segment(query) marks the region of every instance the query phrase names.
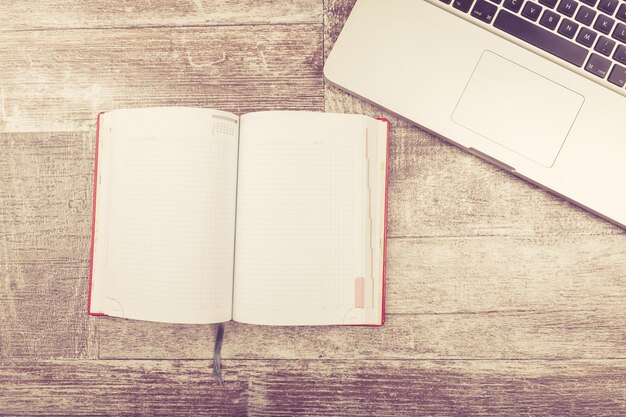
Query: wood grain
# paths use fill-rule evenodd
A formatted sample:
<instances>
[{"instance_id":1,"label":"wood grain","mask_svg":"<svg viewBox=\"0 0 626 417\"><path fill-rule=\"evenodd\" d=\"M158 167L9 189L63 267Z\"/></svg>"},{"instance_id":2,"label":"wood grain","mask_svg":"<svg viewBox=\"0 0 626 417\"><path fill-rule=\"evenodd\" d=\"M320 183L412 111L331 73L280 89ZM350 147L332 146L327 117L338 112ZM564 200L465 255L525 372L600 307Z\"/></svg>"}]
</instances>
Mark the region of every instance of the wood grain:
<instances>
[{"instance_id":1,"label":"wood grain","mask_svg":"<svg viewBox=\"0 0 626 417\"><path fill-rule=\"evenodd\" d=\"M93 141L91 135L70 133L14 134L1 133L0 138L0 274L0 357L54 357L73 358L86 356L90 339L86 311L86 301L93 162Z\"/></svg>"},{"instance_id":2,"label":"wood grain","mask_svg":"<svg viewBox=\"0 0 626 417\"><path fill-rule=\"evenodd\" d=\"M277 0L185 0L173 2L145 0L135 0L131 2L122 0L112 0L104 2L61 0L27 0L19 2L7 2L3 5L2 16L6 16L0 31L44 29L141 27L195 25L199 26L226 25L322 23L322 6L320 0L292 0L288 2Z\"/></svg>"},{"instance_id":3,"label":"wood grain","mask_svg":"<svg viewBox=\"0 0 626 417\"><path fill-rule=\"evenodd\" d=\"M626 310L626 239L623 235L607 236L598 235L581 238L574 236L559 236L551 238L514 237L395 239L389 243L389 279L387 283L388 309L393 314L426 314L487 313L492 314L518 312L544 312L565 311L592 312L598 309L608 309L617 315Z\"/></svg>"},{"instance_id":4,"label":"wood grain","mask_svg":"<svg viewBox=\"0 0 626 417\"><path fill-rule=\"evenodd\" d=\"M344 24L357 0L324 0L324 11L323 15L324 23L325 51L325 57L329 53L338 37Z\"/></svg>"},{"instance_id":5,"label":"wood grain","mask_svg":"<svg viewBox=\"0 0 626 417\"><path fill-rule=\"evenodd\" d=\"M626 414L626 392L623 384L626 362L622 360L557 362L551 361L393 361L368 360L330 361L321 360L262 361L224 361L225 385L221 387L211 378L208 361L49 361L4 363L0 369L0 415L145 416L339 416L402 416L413 417L439 415L460 416L616 416Z\"/></svg>"},{"instance_id":6,"label":"wood grain","mask_svg":"<svg viewBox=\"0 0 626 417\"><path fill-rule=\"evenodd\" d=\"M534 186L455 147L444 143L421 130L394 125L393 145L391 149L389 204L389 232L391 237L490 236L547 236L615 234L626 235L623 230Z\"/></svg>"},{"instance_id":7,"label":"wood grain","mask_svg":"<svg viewBox=\"0 0 626 417\"><path fill-rule=\"evenodd\" d=\"M35 31L0 33L0 131L9 132L90 130L98 112L119 108L153 106L179 106L208 107L241 113L255 110L278 109L323 110L322 53L322 25L273 25L269 26L222 26L207 28L185 28Z\"/></svg>"},{"instance_id":8,"label":"wood grain","mask_svg":"<svg viewBox=\"0 0 626 417\"><path fill-rule=\"evenodd\" d=\"M626 358L623 346L626 339L626 325L613 308L597 308L591 311L574 309L559 311L512 311L508 312L406 315L389 315L383 328L333 327L266 327L227 323L222 356L228 359L374 359L555 359ZM99 358L104 359L207 359L212 357L212 338L214 331L212 326L177 326L160 323L143 323L120 319L104 319L99 323L101 333Z\"/></svg>"}]
</instances>

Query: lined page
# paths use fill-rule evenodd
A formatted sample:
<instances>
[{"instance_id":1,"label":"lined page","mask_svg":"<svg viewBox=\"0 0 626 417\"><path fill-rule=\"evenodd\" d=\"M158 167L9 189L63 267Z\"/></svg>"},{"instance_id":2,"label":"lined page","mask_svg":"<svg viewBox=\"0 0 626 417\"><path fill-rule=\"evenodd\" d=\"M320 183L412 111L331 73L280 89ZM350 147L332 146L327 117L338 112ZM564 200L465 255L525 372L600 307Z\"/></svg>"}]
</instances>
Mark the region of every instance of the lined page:
<instances>
[{"instance_id":1,"label":"lined page","mask_svg":"<svg viewBox=\"0 0 626 417\"><path fill-rule=\"evenodd\" d=\"M164 322L197 323L221 322L231 320L238 135L238 119L235 115L203 109L163 108L113 111L113 160L109 228L109 261L107 266L106 313L122 317Z\"/></svg>"},{"instance_id":2,"label":"lined page","mask_svg":"<svg viewBox=\"0 0 626 417\"><path fill-rule=\"evenodd\" d=\"M365 119L361 116L338 115L303 112L263 112L244 115L241 119L234 298L233 316L236 321L259 324L303 325L310 324L336 324L360 322L363 310L355 308L356 282L364 277L369 266L369 227L366 164Z\"/></svg>"}]
</instances>

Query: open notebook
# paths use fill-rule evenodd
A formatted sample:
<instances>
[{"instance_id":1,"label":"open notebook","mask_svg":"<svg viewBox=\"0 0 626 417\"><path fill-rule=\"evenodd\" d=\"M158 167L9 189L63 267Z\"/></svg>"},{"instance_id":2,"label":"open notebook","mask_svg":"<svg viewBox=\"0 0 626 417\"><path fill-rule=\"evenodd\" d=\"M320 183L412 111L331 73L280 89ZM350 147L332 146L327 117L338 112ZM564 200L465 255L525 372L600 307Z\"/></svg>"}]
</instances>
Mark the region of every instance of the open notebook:
<instances>
[{"instance_id":1,"label":"open notebook","mask_svg":"<svg viewBox=\"0 0 626 417\"><path fill-rule=\"evenodd\" d=\"M388 122L358 115L276 111L251 113L240 116L222 111L192 108L145 108L104 112L98 116L89 314L174 323L213 323L234 320L247 323L274 325L382 324L384 320L384 297Z\"/></svg>"}]
</instances>

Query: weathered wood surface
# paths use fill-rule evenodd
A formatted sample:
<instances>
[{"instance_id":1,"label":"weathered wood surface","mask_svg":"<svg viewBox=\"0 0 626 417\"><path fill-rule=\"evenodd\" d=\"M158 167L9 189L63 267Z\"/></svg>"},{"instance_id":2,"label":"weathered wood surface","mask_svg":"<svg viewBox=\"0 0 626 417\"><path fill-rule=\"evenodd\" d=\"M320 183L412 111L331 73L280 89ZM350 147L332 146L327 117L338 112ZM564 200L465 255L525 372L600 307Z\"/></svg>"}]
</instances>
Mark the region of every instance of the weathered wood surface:
<instances>
[{"instance_id":1,"label":"weathered wood surface","mask_svg":"<svg viewBox=\"0 0 626 417\"><path fill-rule=\"evenodd\" d=\"M18 2L4 2L2 8L3 24L0 31L87 28L155 27L228 25L322 23L322 8L321 0L292 0L288 1L276 0L187 0L171 1L135 0L131 1L119 0L111 0L102 2L86 0L27 0Z\"/></svg>"},{"instance_id":2,"label":"weathered wood surface","mask_svg":"<svg viewBox=\"0 0 626 417\"><path fill-rule=\"evenodd\" d=\"M5 3L0 10L3 26L0 30L0 415L445 415L578 415L626 415L626 233L589 214L323 82L322 63L356 0L232 1L30 1ZM325 327L282 328L228 323L223 351L225 386L218 386L209 375L215 326L179 326L86 316L94 126L96 112L122 107L155 105L207 106L238 112L277 108L351 112L390 117L392 122L387 323L383 328Z\"/></svg>"},{"instance_id":3,"label":"weathered wood surface","mask_svg":"<svg viewBox=\"0 0 626 417\"><path fill-rule=\"evenodd\" d=\"M389 202L389 232L392 237L533 236L551 236L617 234L626 237L622 230L530 184L422 131L404 126L404 122L396 122L391 151ZM358 104L351 106L346 101L345 93L333 90L327 92L327 110L337 111L337 101L341 101L340 112L360 112L363 107Z\"/></svg>"},{"instance_id":4,"label":"weathered wood surface","mask_svg":"<svg viewBox=\"0 0 626 417\"><path fill-rule=\"evenodd\" d=\"M323 108L322 55L322 25L269 25L166 28L29 31L0 33L0 104L0 131L13 132L89 130L93 125L97 112L119 108L150 106L175 106L212 107L239 113L275 108L309 110Z\"/></svg>"},{"instance_id":5,"label":"weathered wood surface","mask_svg":"<svg viewBox=\"0 0 626 417\"><path fill-rule=\"evenodd\" d=\"M93 160L93 135L81 133L0 134L0 358L13 357L86 357L90 341L86 308L87 277L89 262L89 241Z\"/></svg>"},{"instance_id":6,"label":"weathered wood surface","mask_svg":"<svg viewBox=\"0 0 626 417\"><path fill-rule=\"evenodd\" d=\"M592 311L582 311L499 312L479 314L419 315L389 315L383 328L331 327L266 327L232 323L227 323L222 354L226 359L280 359L285 360L308 359L477 359L481 360L506 359L524 360L533 359L563 359L626 358L624 343L626 339L626 327L622 316L613 309L600 308ZM120 319L107 319L100 322L99 357L103 359L142 359L159 358L182 359L204 359L212 357L212 343L214 332L212 326L178 326L156 323L125 322Z\"/></svg>"},{"instance_id":7,"label":"weathered wood surface","mask_svg":"<svg viewBox=\"0 0 626 417\"><path fill-rule=\"evenodd\" d=\"M19 415L97 416L106 415L129 416L364 416L535 416L613 417L626 414L626 392L622 378L626 372L626 360L609 360L561 362L549 361L402 361L358 360L336 361L317 360L269 361L224 361L225 385L220 386L210 378L208 361L79 361L7 362L0 369L0 400L3 406L0 415Z\"/></svg>"}]
</instances>

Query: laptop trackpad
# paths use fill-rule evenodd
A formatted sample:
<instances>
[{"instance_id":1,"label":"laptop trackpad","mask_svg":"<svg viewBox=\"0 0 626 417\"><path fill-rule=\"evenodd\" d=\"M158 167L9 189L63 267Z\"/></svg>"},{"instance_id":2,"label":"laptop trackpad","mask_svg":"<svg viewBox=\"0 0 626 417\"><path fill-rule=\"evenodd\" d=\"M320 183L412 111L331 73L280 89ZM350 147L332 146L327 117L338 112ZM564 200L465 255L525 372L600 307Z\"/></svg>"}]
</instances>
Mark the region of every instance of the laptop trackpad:
<instances>
[{"instance_id":1,"label":"laptop trackpad","mask_svg":"<svg viewBox=\"0 0 626 417\"><path fill-rule=\"evenodd\" d=\"M486 50L482 56L463 93L452 116L452 120L482 136L546 167L552 166L585 100L581 95L506 59Z\"/></svg>"}]
</instances>

